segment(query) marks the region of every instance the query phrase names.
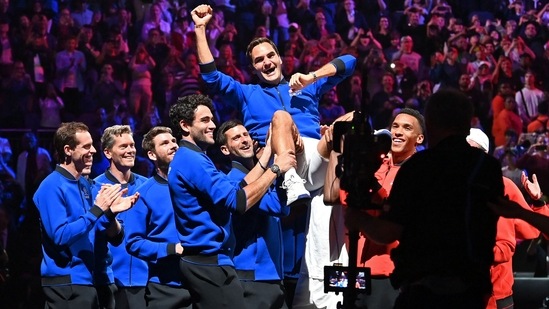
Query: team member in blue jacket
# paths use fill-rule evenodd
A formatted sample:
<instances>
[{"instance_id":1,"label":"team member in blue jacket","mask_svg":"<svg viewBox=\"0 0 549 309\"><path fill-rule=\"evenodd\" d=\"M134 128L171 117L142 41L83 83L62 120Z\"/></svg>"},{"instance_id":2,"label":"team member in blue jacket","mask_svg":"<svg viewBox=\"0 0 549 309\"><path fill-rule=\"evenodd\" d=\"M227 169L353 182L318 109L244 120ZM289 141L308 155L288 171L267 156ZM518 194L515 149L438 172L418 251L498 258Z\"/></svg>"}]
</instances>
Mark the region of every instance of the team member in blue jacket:
<instances>
[{"instance_id":1,"label":"team member in blue jacket","mask_svg":"<svg viewBox=\"0 0 549 309\"><path fill-rule=\"evenodd\" d=\"M57 158L60 162L56 168L40 185L33 198L39 212L41 221L43 258L41 265L42 284L47 308L98 308L98 300L93 275L96 254L95 237L103 233L109 239L115 242L120 242L122 228L119 222L114 219L115 215L130 208L140 195L136 194L122 199L127 190L120 190L120 185L107 185L100 188L94 200L90 184L84 176L90 174L95 149L87 126L82 123L72 122L63 124L56 132L53 138L53 143ZM99 222L103 217L108 217L106 226Z\"/></svg>"},{"instance_id":2,"label":"team member in blue jacket","mask_svg":"<svg viewBox=\"0 0 549 309\"><path fill-rule=\"evenodd\" d=\"M279 217L289 215L289 209L284 202L285 194L282 194L282 203L274 184L260 201L258 206L243 214L233 216L233 224L236 240L234 259L235 268L244 290L245 303L248 308L286 308L284 288L282 283L283 275L282 231ZM239 120L229 120L221 125L217 132L216 141L222 153L230 157L232 161L232 168L228 176L238 182L242 180L254 166L254 151L253 142L248 132ZM262 158L270 158L271 154L270 142L267 142L262 154ZM263 162L259 161L260 165L266 168L268 161Z\"/></svg>"},{"instance_id":3,"label":"team member in blue jacket","mask_svg":"<svg viewBox=\"0 0 549 309\"><path fill-rule=\"evenodd\" d=\"M176 226L184 251L180 263L183 284L189 289L193 298L193 305L202 308L244 308L242 287L236 274L232 260L235 242L231 224L231 214L235 212L244 213L258 202L267 191L278 176L296 164L295 155L287 151L275 157L272 167L265 171L257 164L240 183L235 182L219 170L205 152L208 147L214 144L213 132L216 127L213 121L213 109L211 99L203 95L191 95L179 99L170 109L169 116L173 125L181 131L182 139L180 146L170 166L167 178L175 214Z\"/></svg>"},{"instance_id":4,"label":"team member in blue jacket","mask_svg":"<svg viewBox=\"0 0 549 309\"><path fill-rule=\"evenodd\" d=\"M181 277L178 270L180 256L183 252L183 248L179 240L175 224L173 208L169 193L167 178L168 168L178 148L177 142L169 127L154 127L143 137L142 148L155 165L156 174L139 187L140 199L133 208L129 211L125 224L127 243L127 250L131 254L148 262L149 270L149 276L146 296L147 308L170 309L190 308L191 302L190 292L181 285Z\"/></svg>"},{"instance_id":5,"label":"team member in blue jacket","mask_svg":"<svg viewBox=\"0 0 549 309\"><path fill-rule=\"evenodd\" d=\"M126 250L126 238L120 246L107 245L109 250L104 252L103 259L101 255L97 263L98 277L100 272L106 269L107 275L97 279L97 286L116 284L115 295L109 296L111 302L114 296L115 308L145 308L145 289L148 279L148 268L146 262L130 255ZM148 179L130 171L135 162L136 151L131 129L128 125L115 125L105 129L101 138L101 146L104 154L110 163L109 167L105 172L94 179L96 189L103 184L120 184L122 188L127 188L129 194L137 193L137 188ZM129 217L128 211L116 216L123 224ZM103 240L99 238L95 241L99 243ZM102 290L108 293L111 289Z\"/></svg>"},{"instance_id":6,"label":"team member in blue jacket","mask_svg":"<svg viewBox=\"0 0 549 309\"><path fill-rule=\"evenodd\" d=\"M191 13L195 26L198 56L203 79L214 94L221 94L227 103L231 104L242 113L244 124L254 139L264 143L268 129L272 126L272 135L271 140L273 151L277 155L284 151L295 151L300 148L302 142L304 147L303 160L299 160L298 170L290 169L284 176L283 187L287 189L287 200L288 206L304 198L311 198L304 185L309 160L316 150L316 145L320 139L318 103L321 96L354 72L356 58L350 55L345 55L337 58L315 71L308 74L296 73L287 81L282 74L282 60L275 44L267 38L256 38L248 46L246 53L253 67L253 71L260 81L259 85L244 85L217 70L208 43L206 32L206 26L214 13L209 5L199 5Z\"/></svg>"}]
</instances>

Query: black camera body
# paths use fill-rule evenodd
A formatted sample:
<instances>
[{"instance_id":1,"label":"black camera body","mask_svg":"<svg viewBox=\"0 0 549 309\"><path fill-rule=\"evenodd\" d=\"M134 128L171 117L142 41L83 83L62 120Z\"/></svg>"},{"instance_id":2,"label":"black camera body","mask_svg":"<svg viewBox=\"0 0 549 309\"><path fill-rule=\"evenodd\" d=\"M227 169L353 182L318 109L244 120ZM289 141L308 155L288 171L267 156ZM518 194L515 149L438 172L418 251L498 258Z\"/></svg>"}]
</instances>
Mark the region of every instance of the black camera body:
<instances>
[{"instance_id":1,"label":"black camera body","mask_svg":"<svg viewBox=\"0 0 549 309\"><path fill-rule=\"evenodd\" d=\"M378 170L391 147L391 135L389 131L383 130L374 133L369 123L363 113L355 112L352 122L336 122L334 125L334 137L333 139L334 151L342 153L339 158L336 170L336 175L340 180L340 187L348 192L347 203L348 207L354 207L362 209L380 209L383 205L376 205L371 203L372 196L381 188L375 176L376 171ZM340 147L343 141L343 149Z\"/></svg>"},{"instance_id":2,"label":"black camera body","mask_svg":"<svg viewBox=\"0 0 549 309\"><path fill-rule=\"evenodd\" d=\"M324 293L333 292L342 292L348 288L350 280L349 275L350 275L348 267L338 266L324 266ZM357 293L365 293L369 295L371 294L371 269L366 267L357 267L356 269L355 284L354 288Z\"/></svg>"},{"instance_id":3,"label":"black camera body","mask_svg":"<svg viewBox=\"0 0 549 309\"><path fill-rule=\"evenodd\" d=\"M355 111L351 122L338 122L334 123L333 142L333 150L342 154L338 158L338 164L336 168L336 175L340 180L340 187L348 193L346 201L349 208L360 209L379 209L384 205L377 205L372 202L372 198L381 187L376 178L375 174L383 162L391 147L392 141L390 131L384 130L374 132L364 112ZM335 266L324 266L324 286L325 292L344 292L343 306L337 308L354 308L357 293L364 293L371 294L371 273L369 268L357 267L357 245L359 238L359 230L349 229L349 267Z\"/></svg>"}]
</instances>

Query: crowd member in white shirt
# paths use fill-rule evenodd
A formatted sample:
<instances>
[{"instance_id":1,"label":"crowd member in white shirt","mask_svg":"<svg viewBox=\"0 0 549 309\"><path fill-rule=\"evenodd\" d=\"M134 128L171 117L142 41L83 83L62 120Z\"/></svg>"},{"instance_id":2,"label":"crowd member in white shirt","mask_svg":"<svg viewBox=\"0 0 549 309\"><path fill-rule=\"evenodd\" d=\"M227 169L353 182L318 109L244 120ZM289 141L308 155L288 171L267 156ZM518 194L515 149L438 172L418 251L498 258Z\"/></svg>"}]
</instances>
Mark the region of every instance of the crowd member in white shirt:
<instances>
[{"instance_id":1,"label":"crowd member in white shirt","mask_svg":"<svg viewBox=\"0 0 549 309\"><path fill-rule=\"evenodd\" d=\"M539 103L546 98L542 90L538 89L536 86L536 78L535 74L531 71L526 71L524 78L524 88L523 88L516 92L515 97L516 103L517 101L518 114L522 119L524 124L527 124L537 117L538 114L537 109Z\"/></svg>"}]
</instances>

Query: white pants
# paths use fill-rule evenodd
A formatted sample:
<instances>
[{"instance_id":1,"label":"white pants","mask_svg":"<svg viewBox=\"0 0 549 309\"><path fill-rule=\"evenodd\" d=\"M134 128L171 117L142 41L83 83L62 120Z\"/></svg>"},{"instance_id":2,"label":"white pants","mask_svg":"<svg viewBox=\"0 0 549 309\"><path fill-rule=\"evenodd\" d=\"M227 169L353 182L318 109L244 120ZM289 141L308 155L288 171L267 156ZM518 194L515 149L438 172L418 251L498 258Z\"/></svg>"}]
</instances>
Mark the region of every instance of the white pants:
<instances>
[{"instance_id":1,"label":"white pants","mask_svg":"<svg viewBox=\"0 0 549 309\"><path fill-rule=\"evenodd\" d=\"M304 145L304 150L301 154L297 155L297 167L296 171L299 176L306 180L305 187L307 190L311 192L323 187L328 163L328 159L322 157L318 152L317 147L319 140L312 138L302 137Z\"/></svg>"}]
</instances>

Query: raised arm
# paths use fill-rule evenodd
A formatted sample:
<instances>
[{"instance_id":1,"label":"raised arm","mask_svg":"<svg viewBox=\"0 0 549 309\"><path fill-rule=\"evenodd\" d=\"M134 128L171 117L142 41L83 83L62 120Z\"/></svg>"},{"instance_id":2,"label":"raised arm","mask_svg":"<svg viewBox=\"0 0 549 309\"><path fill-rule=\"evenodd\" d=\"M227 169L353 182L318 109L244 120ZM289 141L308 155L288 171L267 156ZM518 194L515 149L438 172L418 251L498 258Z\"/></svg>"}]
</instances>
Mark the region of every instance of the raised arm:
<instances>
[{"instance_id":1,"label":"raised arm","mask_svg":"<svg viewBox=\"0 0 549 309\"><path fill-rule=\"evenodd\" d=\"M202 64L213 62L214 58L210 50L208 43L206 31L206 26L212 17L213 16L213 12L212 8L208 5L203 4L196 7L195 9L191 11L191 15L195 24L195 29L197 44L197 50L199 61Z\"/></svg>"},{"instance_id":2,"label":"raised arm","mask_svg":"<svg viewBox=\"0 0 549 309\"><path fill-rule=\"evenodd\" d=\"M334 59L317 70L309 73L308 74L296 73L290 78L289 85L292 91L296 91L300 90L322 78L337 76L336 80L332 81L328 80L327 86L331 88L345 78L353 74L356 63L356 57L349 55L344 55Z\"/></svg>"},{"instance_id":3,"label":"raised arm","mask_svg":"<svg viewBox=\"0 0 549 309\"><path fill-rule=\"evenodd\" d=\"M504 217L509 218L515 218L523 220L540 230L543 233L547 235L549 234L549 217L541 214L536 213L530 210L525 209L517 203L508 199L499 197L496 202L489 202L488 204L493 211L497 214Z\"/></svg>"}]
</instances>

